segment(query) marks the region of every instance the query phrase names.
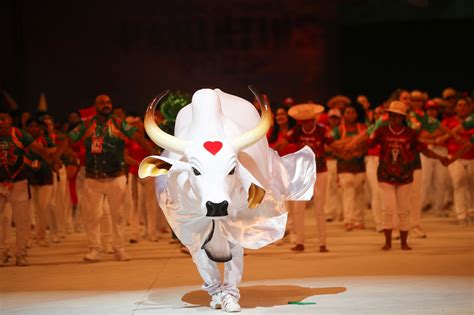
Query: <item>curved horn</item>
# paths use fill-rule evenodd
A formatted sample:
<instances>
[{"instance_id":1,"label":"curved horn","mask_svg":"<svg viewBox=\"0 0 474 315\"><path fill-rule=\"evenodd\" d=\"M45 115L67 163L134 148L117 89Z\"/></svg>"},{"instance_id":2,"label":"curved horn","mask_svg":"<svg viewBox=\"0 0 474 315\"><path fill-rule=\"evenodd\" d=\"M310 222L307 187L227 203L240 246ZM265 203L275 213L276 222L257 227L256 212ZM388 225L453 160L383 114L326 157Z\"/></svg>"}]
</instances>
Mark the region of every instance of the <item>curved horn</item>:
<instances>
[{"instance_id":1,"label":"curved horn","mask_svg":"<svg viewBox=\"0 0 474 315\"><path fill-rule=\"evenodd\" d=\"M258 141L265 136L271 126L271 122L272 118L269 106L266 100L262 98L260 93L250 85L248 87L254 95L258 102L260 106L261 110L261 119L256 127L240 135L234 139L234 144L238 151L246 148L252 145Z\"/></svg>"},{"instance_id":2,"label":"curved horn","mask_svg":"<svg viewBox=\"0 0 474 315\"><path fill-rule=\"evenodd\" d=\"M147 133L153 142L159 146L172 152L184 155L184 153L186 146L186 141L180 139L174 136L168 134L159 128L155 121L155 111L156 107L161 100L168 94L169 90L167 90L162 92L157 96L152 101L147 108L144 121L144 127Z\"/></svg>"}]
</instances>

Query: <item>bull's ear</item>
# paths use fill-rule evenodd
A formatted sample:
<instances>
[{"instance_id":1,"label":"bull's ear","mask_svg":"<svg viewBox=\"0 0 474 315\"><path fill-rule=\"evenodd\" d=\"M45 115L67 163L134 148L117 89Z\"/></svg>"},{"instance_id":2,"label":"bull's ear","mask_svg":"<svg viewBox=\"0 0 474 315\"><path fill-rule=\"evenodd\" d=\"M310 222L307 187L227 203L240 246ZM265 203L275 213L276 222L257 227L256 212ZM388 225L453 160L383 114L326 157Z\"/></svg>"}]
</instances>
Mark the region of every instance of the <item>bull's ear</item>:
<instances>
[{"instance_id":1,"label":"bull's ear","mask_svg":"<svg viewBox=\"0 0 474 315\"><path fill-rule=\"evenodd\" d=\"M248 207L252 209L256 208L262 201L265 195L265 190L263 187L247 169L239 162L238 164L237 171L238 176L240 179L244 188L248 193L248 197L247 199L248 203Z\"/></svg>"},{"instance_id":2,"label":"bull's ear","mask_svg":"<svg viewBox=\"0 0 474 315\"><path fill-rule=\"evenodd\" d=\"M265 195L265 190L262 188L252 183L248 191L248 200L247 198L248 204L248 208L253 209L255 209L260 204L263 199Z\"/></svg>"},{"instance_id":3,"label":"bull's ear","mask_svg":"<svg viewBox=\"0 0 474 315\"><path fill-rule=\"evenodd\" d=\"M177 160L172 159L159 156L149 156L144 159L140 164L138 172L139 177L143 179L147 177L155 177L166 174L171 170L182 171L190 169L188 163Z\"/></svg>"}]
</instances>

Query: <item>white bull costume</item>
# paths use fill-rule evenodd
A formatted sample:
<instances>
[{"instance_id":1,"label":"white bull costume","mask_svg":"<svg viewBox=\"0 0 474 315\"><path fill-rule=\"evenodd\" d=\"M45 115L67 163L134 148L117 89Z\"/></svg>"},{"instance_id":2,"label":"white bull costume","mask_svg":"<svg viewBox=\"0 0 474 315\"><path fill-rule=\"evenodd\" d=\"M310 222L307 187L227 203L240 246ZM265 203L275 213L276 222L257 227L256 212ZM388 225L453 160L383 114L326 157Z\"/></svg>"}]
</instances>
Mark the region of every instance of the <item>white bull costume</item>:
<instances>
[{"instance_id":1,"label":"white bull costume","mask_svg":"<svg viewBox=\"0 0 474 315\"><path fill-rule=\"evenodd\" d=\"M188 248L204 282L203 288L212 296L211 307L218 308L222 298L222 307L227 311L239 311L238 301L240 297L237 285L241 280L243 269L243 248L258 249L283 237L288 216L284 206L284 200L308 200L312 197L316 174L315 155L308 146L295 153L282 158L268 146L266 134L271 125L272 117L267 103L262 103L262 99L256 91L249 87L259 102L262 113L260 117L255 107L249 102L236 96L225 93L218 89L200 89L192 96L192 103L183 108L177 115L174 136L167 134L158 127L154 120L154 110L167 91L155 98L148 108L145 118L145 129L152 140L158 145L166 149L161 156L151 156L144 159L139 167L139 177L144 178L150 176L157 177L155 184L158 201L169 223L179 240ZM223 282L216 262L225 262ZM231 297L238 307L226 307L226 297Z\"/></svg>"}]
</instances>

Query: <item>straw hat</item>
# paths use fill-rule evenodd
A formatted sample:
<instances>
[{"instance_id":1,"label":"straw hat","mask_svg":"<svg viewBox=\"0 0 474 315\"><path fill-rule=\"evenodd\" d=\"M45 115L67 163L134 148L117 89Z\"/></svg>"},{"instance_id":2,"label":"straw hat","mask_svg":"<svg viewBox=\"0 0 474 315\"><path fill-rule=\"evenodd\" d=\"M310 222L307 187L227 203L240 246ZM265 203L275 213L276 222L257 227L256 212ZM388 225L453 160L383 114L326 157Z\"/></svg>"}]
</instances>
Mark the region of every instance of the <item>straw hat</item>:
<instances>
[{"instance_id":1,"label":"straw hat","mask_svg":"<svg viewBox=\"0 0 474 315\"><path fill-rule=\"evenodd\" d=\"M413 90L410 95L411 99L418 100L423 100L424 98L423 93L421 91L417 90Z\"/></svg>"},{"instance_id":2,"label":"straw hat","mask_svg":"<svg viewBox=\"0 0 474 315\"><path fill-rule=\"evenodd\" d=\"M295 105L290 108L288 112L288 115L297 120L307 120L316 118L316 116L320 113L324 111L324 106L315 104L311 104L307 103L309 104L301 104Z\"/></svg>"},{"instance_id":3,"label":"straw hat","mask_svg":"<svg viewBox=\"0 0 474 315\"><path fill-rule=\"evenodd\" d=\"M328 107L332 108L334 104L342 102L343 103L346 105L350 104L351 102L351 101L347 96L341 95L337 95L333 97L328 101Z\"/></svg>"},{"instance_id":4,"label":"straw hat","mask_svg":"<svg viewBox=\"0 0 474 315\"><path fill-rule=\"evenodd\" d=\"M334 108L334 109L329 110L328 115L328 117L337 117L341 118L342 117L341 113L339 109Z\"/></svg>"},{"instance_id":5,"label":"straw hat","mask_svg":"<svg viewBox=\"0 0 474 315\"><path fill-rule=\"evenodd\" d=\"M406 104L400 101L394 101L390 103L389 108L384 111L389 112L407 116L408 108Z\"/></svg>"},{"instance_id":6,"label":"straw hat","mask_svg":"<svg viewBox=\"0 0 474 315\"><path fill-rule=\"evenodd\" d=\"M455 97L456 95L456 91L452 88L447 88L443 90L442 94L442 98L445 99L446 99L450 97Z\"/></svg>"}]
</instances>

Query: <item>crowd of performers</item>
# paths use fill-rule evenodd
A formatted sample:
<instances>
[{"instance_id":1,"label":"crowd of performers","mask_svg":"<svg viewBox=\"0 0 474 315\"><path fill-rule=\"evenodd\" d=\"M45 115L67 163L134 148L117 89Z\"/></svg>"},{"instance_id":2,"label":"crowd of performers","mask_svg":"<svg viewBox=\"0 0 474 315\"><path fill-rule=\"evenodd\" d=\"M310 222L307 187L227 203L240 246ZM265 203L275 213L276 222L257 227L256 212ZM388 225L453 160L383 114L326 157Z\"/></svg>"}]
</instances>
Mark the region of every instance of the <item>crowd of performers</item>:
<instances>
[{"instance_id":1,"label":"crowd of performers","mask_svg":"<svg viewBox=\"0 0 474 315\"><path fill-rule=\"evenodd\" d=\"M343 221L343 228L348 231L367 228L365 208L370 207L375 231L385 234L384 251L392 247L392 236L401 238L401 248L409 251L408 236L425 239L426 233L422 226L422 209L429 209L438 216L455 215L460 225L469 225L474 209L474 196L473 99L450 88L444 90L440 98L429 99L426 94L419 91L396 90L384 104L373 108L367 98L361 95L353 100L341 95L331 98L325 107L311 103L297 104L289 97L280 104L272 104L274 123L267 136L270 146L283 156L308 145L316 154L317 174L313 201L309 203L315 211L320 252L327 252L326 223ZM45 247L60 242L71 233L85 231L88 242L88 251L82 259L86 262L97 262L104 253L113 254L117 261L131 260L123 248L126 242L133 244L144 240L157 241L161 235L172 234L154 195L154 178L138 178L138 166L143 157L161 152L147 137L144 131L142 116L126 113L122 107L113 108L110 96L100 95L95 98L94 113L70 113L67 123L57 124L47 112L31 114L0 109L0 219L0 266L9 264L12 257L17 266L28 266L27 248L34 246ZM306 202L290 201L288 205L289 215L286 239L294 244L293 251L305 251L304 218ZM129 233L125 236L125 225L130 225ZM163 119L157 111L157 123ZM16 244L11 238L16 234ZM173 236L170 242L178 242Z\"/></svg>"}]
</instances>

